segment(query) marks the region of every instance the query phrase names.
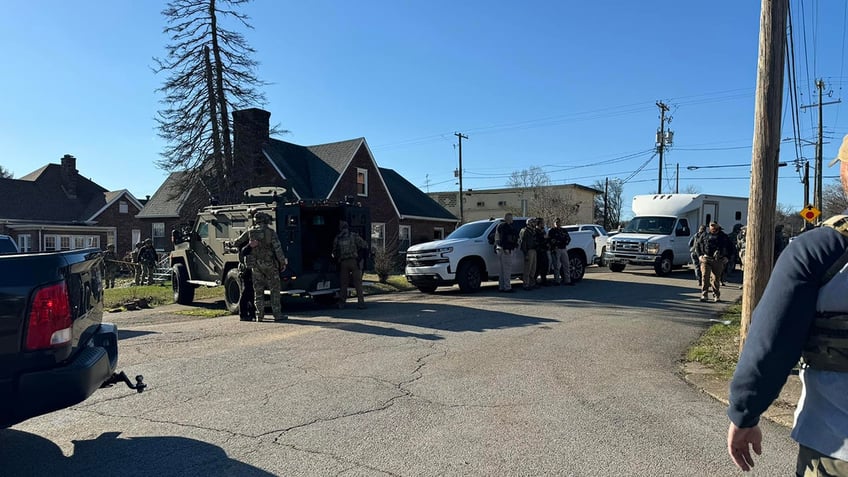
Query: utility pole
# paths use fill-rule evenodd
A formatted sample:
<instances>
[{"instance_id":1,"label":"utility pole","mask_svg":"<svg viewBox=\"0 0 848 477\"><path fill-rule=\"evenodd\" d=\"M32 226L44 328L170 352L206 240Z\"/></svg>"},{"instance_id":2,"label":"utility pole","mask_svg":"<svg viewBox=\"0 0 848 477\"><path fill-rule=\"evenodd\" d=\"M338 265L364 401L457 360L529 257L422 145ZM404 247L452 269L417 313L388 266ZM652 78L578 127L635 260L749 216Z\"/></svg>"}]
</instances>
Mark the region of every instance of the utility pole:
<instances>
[{"instance_id":1,"label":"utility pole","mask_svg":"<svg viewBox=\"0 0 848 477\"><path fill-rule=\"evenodd\" d=\"M810 165L808 160L805 160L804 165L804 182L803 180L804 187L804 202L803 202L805 206L811 203L809 202L810 194L809 188L810 178Z\"/></svg>"},{"instance_id":2,"label":"utility pole","mask_svg":"<svg viewBox=\"0 0 848 477\"><path fill-rule=\"evenodd\" d=\"M755 97L755 116L748 221L744 262L745 278L743 282L743 294L740 339L740 351L744 345L751 322L752 312L761 298L772 270L774 249L774 229L780 137L785 51L788 0L761 0L761 7L757 85Z\"/></svg>"},{"instance_id":3,"label":"utility pole","mask_svg":"<svg viewBox=\"0 0 848 477\"><path fill-rule=\"evenodd\" d=\"M458 177L459 181L459 202L460 220L460 224L464 224L463 192L462 175L462 139L468 139L468 137L456 131L454 135L458 137L459 161Z\"/></svg>"},{"instance_id":4,"label":"utility pole","mask_svg":"<svg viewBox=\"0 0 848 477\"><path fill-rule=\"evenodd\" d=\"M675 194L679 193L679 163L676 163L676 167L675 178L676 178L675 183Z\"/></svg>"},{"instance_id":5,"label":"utility pole","mask_svg":"<svg viewBox=\"0 0 848 477\"><path fill-rule=\"evenodd\" d=\"M609 227L608 218L608 203L609 205L608 196L608 187L609 181L608 176L605 180L604 199L603 222L603 226L606 231Z\"/></svg>"},{"instance_id":6,"label":"utility pole","mask_svg":"<svg viewBox=\"0 0 848 477\"><path fill-rule=\"evenodd\" d=\"M815 163L814 194L814 207L821 211L823 210L823 114L823 106L827 105L840 103L841 100L832 101L825 103L823 101L823 92L825 85L824 81L820 79L815 82L818 90L818 104L801 106L800 109L805 109L816 105L818 109L818 131L816 144ZM821 225L822 218L820 215L817 221ZM808 201L805 205L810 203Z\"/></svg>"},{"instance_id":7,"label":"utility pole","mask_svg":"<svg viewBox=\"0 0 848 477\"><path fill-rule=\"evenodd\" d=\"M656 143L659 156L659 162L658 185L657 194L662 194L662 183L663 163L664 151L667 145L671 143L671 131L666 135L665 125L667 120L665 114L669 109L667 105L660 101L655 104L660 108L661 118L660 127L657 134ZM670 121L670 116L667 121Z\"/></svg>"}]
</instances>

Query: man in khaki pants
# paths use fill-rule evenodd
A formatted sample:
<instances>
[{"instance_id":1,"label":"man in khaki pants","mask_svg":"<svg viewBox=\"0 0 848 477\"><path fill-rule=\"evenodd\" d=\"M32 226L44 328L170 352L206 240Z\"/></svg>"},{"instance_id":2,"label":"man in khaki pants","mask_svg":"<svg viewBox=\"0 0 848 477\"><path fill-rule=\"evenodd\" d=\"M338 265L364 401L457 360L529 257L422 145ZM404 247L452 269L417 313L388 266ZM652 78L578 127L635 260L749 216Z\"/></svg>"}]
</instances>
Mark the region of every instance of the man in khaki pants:
<instances>
[{"instance_id":1,"label":"man in khaki pants","mask_svg":"<svg viewBox=\"0 0 848 477\"><path fill-rule=\"evenodd\" d=\"M708 298L708 293L711 289L713 293L713 302L720 301L721 289L720 291L722 273L727 262L729 253L729 237L724 233L716 222L711 222L707 231L703 236L697 245L697 252L701 268L702 275L701 296L700 301L705 302Z\"/></svg>"}]
</instances>

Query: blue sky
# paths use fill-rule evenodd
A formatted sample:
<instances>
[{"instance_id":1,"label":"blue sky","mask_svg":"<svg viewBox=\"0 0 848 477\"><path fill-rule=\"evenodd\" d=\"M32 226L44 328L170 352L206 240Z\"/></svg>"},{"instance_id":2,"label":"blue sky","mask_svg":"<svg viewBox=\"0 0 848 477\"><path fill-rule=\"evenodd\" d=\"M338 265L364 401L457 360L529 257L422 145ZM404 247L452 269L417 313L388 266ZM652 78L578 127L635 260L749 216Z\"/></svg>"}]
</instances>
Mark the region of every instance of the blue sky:
<instances>
[{"instance_id":1,"label":"blue sky","mask_svg":"<svg viewBox=\"0 0 848 477\"><path fill-rule=\"evenodd\" d=\"M273 123L292 132L278 138L305 146L365 136L379 165L394 169L425 191L457 190L454 172L458 165L455 131L470 137L463 141L463 187L478 190L505 186L511 172L538 165L557 183L591 185L595 180L631 178L624 185L625 216L633 195L657 192L658 158L651 158L659 116L656 100L670 105L675 145L666 153L663 191L672 192L678 163L680 189L727 195L749 195L748 167L722 167L690 170L686 167L750 164L760 11L759 0L722 0L708 3L673 0L576 2L539 0L520 4L495 0L427 1L257 0L244 8L255 28L244 32L260 63L257 76L270 83L265 89ZM153 194L167 174L154 165L164 144L157 135L154 118L159 107L157 89L166 78L152 73L153 57L164 55L162 3L121 0L44 1L8 3L0 20L0 42L6 46L0 83L5 108L0 120L1 165L19 177L68 153L77 157L80 173L109 189L127 189L140 198ZM824 78L828 101L843 100L846 1L791 1L800 105L816 103L815 79ZM836 154L841 137L848 132L848 103L824 106L825 162ZM779 169L778 203L801 210L804 189L793 166ZM801 138L814 141L818 121L813 107L800 113ZM784 100L783 138L794 136L788 100ZM781 161L795 162L797 149L789 141L781 148ZM825 184L834 182L838 170L825 169ZM803 146L801 155L812 160L815 147Z\"/></svg>"}]
</instances>

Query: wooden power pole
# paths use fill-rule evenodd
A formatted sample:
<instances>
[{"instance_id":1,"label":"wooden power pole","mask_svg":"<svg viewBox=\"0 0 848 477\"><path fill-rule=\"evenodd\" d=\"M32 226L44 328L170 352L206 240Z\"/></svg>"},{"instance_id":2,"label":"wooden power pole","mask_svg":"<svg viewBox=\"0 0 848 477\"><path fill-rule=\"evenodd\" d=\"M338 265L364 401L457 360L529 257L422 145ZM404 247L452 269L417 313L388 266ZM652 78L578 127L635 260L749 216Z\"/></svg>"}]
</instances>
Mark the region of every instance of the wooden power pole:
<instances>
[{"instance_id":1,"label":"wooden power pole","mask_svg":"<svg viewBox=\"0 0 848 477\"><path fill-rule=\"evenodd\" d=\"M462 167L462 139L468 139L468 136L461 134L463 133L456 132L454 135L458 137L459 159L458 177L459 185L459 201L460 223L461 225L464 224L463 190Z\"/></svg>"},{"instance_id":2,"label":"wooden power pole","mask_svg":"<svg viewBox=\"0 0 848 477\"><path fill-rule=\"evenodd\" d=\"M753 312L764 291L773 267L774 245L774 232L781 121L788 0L761 0L761 10L757 83L755 101L755 117L748 220L745 249L742 312L740 338L740 351L745 343Z\"/></svg>"}]
</instances>

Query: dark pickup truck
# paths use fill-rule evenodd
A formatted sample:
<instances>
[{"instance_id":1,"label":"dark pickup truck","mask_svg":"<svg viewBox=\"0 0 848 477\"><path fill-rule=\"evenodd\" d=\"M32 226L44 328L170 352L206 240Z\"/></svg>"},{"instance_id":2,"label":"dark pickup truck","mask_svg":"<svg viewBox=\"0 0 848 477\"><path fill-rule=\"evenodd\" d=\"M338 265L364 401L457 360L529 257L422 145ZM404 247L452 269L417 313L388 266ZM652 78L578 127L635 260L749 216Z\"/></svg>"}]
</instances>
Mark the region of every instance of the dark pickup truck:
<instances>
[{"instance_id":1,"label":"dark pickup truck","mask_svg":"<svg viewBox=\"0 0 848 477\"><path fill-rule=\"evenodd\" d=\"M145 387L142 376L137 376L134 385L123 372L116 373L118 354L118 336L115 324L102 323L103 303L103 271L101 250L95 248L60 252L0 255L0 428L8 427L33 417L71 406L85 400L99 388L123 382L140 393Z\"/></svg>"}]
</instances>

